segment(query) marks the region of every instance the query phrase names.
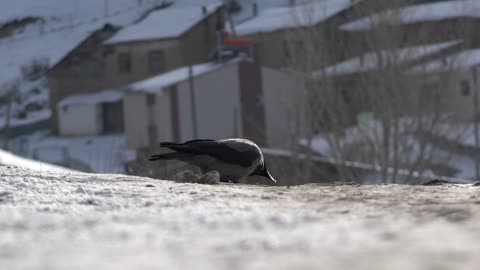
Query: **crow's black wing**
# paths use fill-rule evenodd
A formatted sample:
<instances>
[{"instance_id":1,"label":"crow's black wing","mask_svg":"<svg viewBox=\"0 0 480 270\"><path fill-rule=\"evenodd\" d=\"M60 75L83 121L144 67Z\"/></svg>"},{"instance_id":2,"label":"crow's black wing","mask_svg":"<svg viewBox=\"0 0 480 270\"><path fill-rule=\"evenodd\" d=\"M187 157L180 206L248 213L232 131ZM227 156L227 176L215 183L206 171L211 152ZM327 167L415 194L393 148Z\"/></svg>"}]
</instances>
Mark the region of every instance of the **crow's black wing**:
<instances>
[{"instance_id":1,"label":"crow's black wing","mask_svg":"<svg viewBox=\"0 0 480 270\"><path fill-rule=\"evenodd\" d=\"M193 140L187 142L183 144L171 143L161 143L161 146L169 148L178 152L188 153L198 155L208 155L213 157L221 161L232 164L237 164L243 167L249 167L258 157L258 153L254 151L238 151L230 147L226 144L220 141L212 140Z\"/></svg>"}]
</instances>

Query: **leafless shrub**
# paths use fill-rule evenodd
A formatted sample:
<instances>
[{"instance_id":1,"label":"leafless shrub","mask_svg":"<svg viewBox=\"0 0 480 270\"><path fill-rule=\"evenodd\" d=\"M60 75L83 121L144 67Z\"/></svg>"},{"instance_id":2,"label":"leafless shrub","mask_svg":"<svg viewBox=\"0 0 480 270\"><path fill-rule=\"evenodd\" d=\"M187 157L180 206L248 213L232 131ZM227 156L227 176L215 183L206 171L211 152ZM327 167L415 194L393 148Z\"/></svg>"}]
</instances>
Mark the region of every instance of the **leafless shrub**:
<instances>
[{"instance_id":1,"label":"leafless shrub","mask_svg":"<svg viewBox=\"0 0 480 270\"><path fill-rule=\"evenodd\" d=\"M304 22L313 17L312 10L304 10L302 18L297 18L299 14L292 14L301 26L290 31L286 38L291 72L303 82L305 102L303 114L306 124L303 143L306 147L306 158L303 173L305 178L313 178L311 167L313 157L312 148L315 137L320 133L328 143L329 156L335 160L337 168L344 179L355 177L355 169L343 163L347 161L359 161L370 164L373 171L377 171L383 182L400 183L417 183L419 179L431 173L438 164L447 164L454 152L453 146L440 148L435 138L447 138L454 143L462 139L465 125L459 121L451 111L444 109L450 98L442 94L447 86L458 79L454 68L445 67L441 76L432 81L432 76L420 76L407 72L415 61L427 55L433 49L425 44L411 44L416 39L427 40L432 33L424 30L413 33L402 31L400 10L397 1L386 1L388 10L372 18L369 31L362 34L361 42L353 42L336 27L331 27L327 24L313 25ZM340 48L346 56L361 52L354 62L340 66L332 65L338 62L337 55L331 53ZM363 10L361 14L369 14Z\"/></svg>"}]
</instances>

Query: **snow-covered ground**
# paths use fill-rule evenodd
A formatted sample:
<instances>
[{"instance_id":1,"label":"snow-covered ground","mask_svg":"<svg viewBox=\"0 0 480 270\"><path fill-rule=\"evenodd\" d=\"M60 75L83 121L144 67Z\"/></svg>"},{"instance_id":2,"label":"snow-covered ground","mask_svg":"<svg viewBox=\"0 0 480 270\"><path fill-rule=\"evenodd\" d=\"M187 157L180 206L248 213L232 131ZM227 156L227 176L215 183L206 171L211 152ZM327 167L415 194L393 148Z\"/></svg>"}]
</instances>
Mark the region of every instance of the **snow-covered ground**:
<instances>
[{"instance_id":1,"label":"snow-covered ground","mask_svg":"<svg viewBox=\"0 0 480 270\"><path fill-rule=\"evenodd\" d=\"M78 137L61 137L53 136L47 131L39 131L27 136L23 136L16 138L9 143L9 150L22 156L28 158L75 169L79 171L99 173L126 173L126 162L130 161L135 158L135 152L127 149L125 137L119 134L115 134L95 137L96 136Z\"/></svg>"},{"instance_id":2,"label":"snow-covered ground","mask_svg":"<svg viewBox=\"0 0 480 270\"><path fill-rule=\"evenodd\" d=\"M125 158L128 153L126 147L126 141L124 135L115 135L92 137L78 137L66 138L51 136L45 136L39 133L34 136L30 137L28 143L29 147L28 151L30 156L43 161L52 163L69 165L69 160L79 162L87 166L89 171L97 173L125 173Z\"/></svg>"},{"instance_id":3,"label":"snow-covered ground","mask_svg":"<svg viewBox=\"0 0 480 270\"><path fill-rule=\"evenodd\" d=\"M19 167L32 169L38 171L58 172L58 173L62 172L64 173L74 171L69 169L43 162L31 160L26 158L20 157L4 150L0 150L0 165L13 166L19 166Z\"/></svg>"},{"instance_id":4,"label":"snow-covered ground","mask_svg":"<svg viewBox=\"0 0 480 270\"><path fill-rule=\"evenodd\" d=\"M480 188L469 185L421 186L382 185L378 186L331 185L308 185L292 187L271 187L227 184L213 185L188 184L122 175L107 175L43 172L0 166L0 264L2 269L104 269L239 269L413 269L476 269L480 263L480 232L477 227L480 220Z\"/></svg>"},{"instance_id":5,"label":"snow-covered ground","mask_svg":"<svg viewBox=\"0 0 480 270\"><path fill-rule=\"evenodd\" d=\"M328 133L320 133L313 136L311 143L312 150L319 155L325 158L332 158L341 153L342 157L349 156L348 161L357 162L373 162L375 159L371 156L363 156L367 153L366 149L371 149L371 142L378 147L381 141L382 135L381 123L372 119L371 121L345 129L343 135L336 135ZM427 145L424 151L430 155L432 163L438 165L448 166L457 171L447 176L468 180L475 181L476 177L475 162L475 156L452 152L452 149L445 148L437 144L432 143ZM466 147L475 147L475 131L473 123L465 122L459 122L457 123L447 123L440 125L436 125L432 133L437 136ZM398 150L402 153L399 158L404 164L409 164L418 157L421 145L417 137L414 136L410 129L416 130L421 123L409 118L404 118L400 123L400 127L403 131ZM300 144L306 146L308 142L306 139L300 139ZM361 147L366 147L363 151L359 151ZM372 182L367 177L364 181ZM426 121L423 125L427 125ZM331 147L335 145L338 147Z\"/></svg>"}]
</instances>

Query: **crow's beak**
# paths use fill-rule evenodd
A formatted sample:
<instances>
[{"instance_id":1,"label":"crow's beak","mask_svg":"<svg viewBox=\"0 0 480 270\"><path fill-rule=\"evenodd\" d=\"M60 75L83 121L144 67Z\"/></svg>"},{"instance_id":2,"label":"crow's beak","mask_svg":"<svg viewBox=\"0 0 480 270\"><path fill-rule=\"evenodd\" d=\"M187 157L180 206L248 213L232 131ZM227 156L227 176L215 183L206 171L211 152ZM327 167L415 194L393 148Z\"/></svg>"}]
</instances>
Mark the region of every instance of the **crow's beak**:
<instances>
[{"instance_id":1,"label":"crow's beak","mask_svg":"<svg viewBox=\"0 0 480 270\"><path fill-rule=\"evenodd\" d=\"M269 179L275 183L277 183L277 182L271 175L268 171L269 170L265 169L266 174L265 177Z\"/></svg>"},{"instance_id":2,"label":"crow's beak","mask_svg":"<svg viewBox=\"0 0 480 270\"><path fill-rule=\"evenodd\" d=\"M264 177L274 182L275 183L277 182L272 176L269 172L265 164L265 163L256 168L256 170L252 173L249 175L255 175Z\"/></svg>"},{"instance_id":3,"label":"crow's beak","mask_svg":"<svg viewBox=\"0 0 480 270\"><path fill-rule=\"evenodd\" d=\"M262 168L260 173L259 175L264 177L274 182L275 183L277 182L272 176L269 172L265 164L264 164L263 168Z\"/></svg>"}]
</instances>

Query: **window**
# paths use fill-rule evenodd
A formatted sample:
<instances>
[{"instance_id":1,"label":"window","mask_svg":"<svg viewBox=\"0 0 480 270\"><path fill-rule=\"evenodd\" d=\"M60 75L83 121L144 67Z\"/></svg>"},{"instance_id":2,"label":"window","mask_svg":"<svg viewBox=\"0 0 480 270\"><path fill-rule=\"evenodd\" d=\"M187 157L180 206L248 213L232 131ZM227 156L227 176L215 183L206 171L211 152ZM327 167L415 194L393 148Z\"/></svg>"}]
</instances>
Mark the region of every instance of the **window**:
<instances>
[{"instance_id":1,"label":"window","mask_svg":"<svg viewBox=\"0 0 480 270\"><path fill-rule=\"evenodd\" d=\"M150 51L149 54L149 71L152 73L160 73L164 71L165 69L165 57L163 51Z\"/></svg>"},{"instance_id":2,"label":"window","mask_svg":"<svg viewBox=\"0 0 480 270\"><path fill-rule=\"evenodd\" d=\"M131 60L130 53L126 52L121 52L123 53L119 53L118 58L118 71L123 73L127 73L131 71Z\"/></svg>"},{"instance_id":3,"label":"window","mask_svg":"<svg viewBox=\"0 0 480 270\"><path fill-rule=\"evenodd\" d=\"M342 99L345 104L350 104L351 102L351 97L348 91L349 90L343 89L340 90L340 91Z\"/></svg>"},{"instance_id":4,"label":"window","mask_svg":"<svg viewBox=\"0 0 480 270\"><path fill-rule=\"evenodd\" d=\"M123 106L122 102L115 102L111 103L103 103L102 106L103 129L103 133L106 134L117 133L121 133L124 131L123 120Z\"/></svg>"},{"instance_id":5,"label":"window","mask_svg":"<svg viewBox=\"0 0 480 270\"><path fill-rule=\"evenodd\" d=\"M461 92L462 96L469 96L470 94L470 84L468 80L465 80L461 81L461 86L460 84Z\"/></svg>"}]
</instances>

